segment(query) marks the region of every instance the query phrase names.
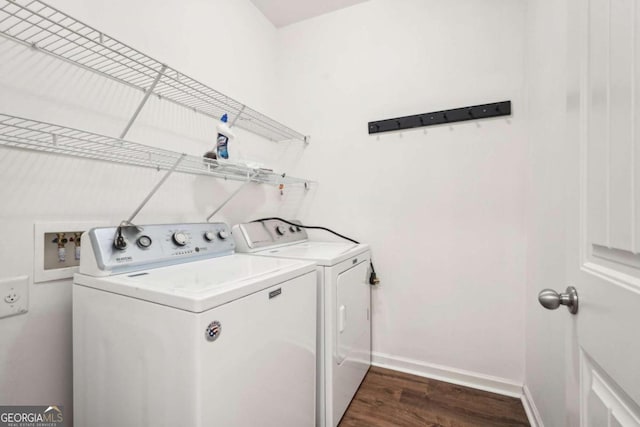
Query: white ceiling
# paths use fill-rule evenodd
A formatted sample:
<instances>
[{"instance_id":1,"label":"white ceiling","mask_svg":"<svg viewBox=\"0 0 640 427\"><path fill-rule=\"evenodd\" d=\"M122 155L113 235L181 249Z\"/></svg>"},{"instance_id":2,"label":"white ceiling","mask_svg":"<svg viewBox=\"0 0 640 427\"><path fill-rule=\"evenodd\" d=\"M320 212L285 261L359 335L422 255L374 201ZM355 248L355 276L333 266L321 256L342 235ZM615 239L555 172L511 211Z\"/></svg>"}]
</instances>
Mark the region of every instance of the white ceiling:
<instances>
[{"instance_id":1,"label":"white ceiling","mask_svg":"<svg viewBox=\"0 0 640 427\"><path fill-rule=\"evenodd\" d=\"M307 19L367 1L368 0L251 0L256 7L278 28Z\"/></svg>"}]
</instances>

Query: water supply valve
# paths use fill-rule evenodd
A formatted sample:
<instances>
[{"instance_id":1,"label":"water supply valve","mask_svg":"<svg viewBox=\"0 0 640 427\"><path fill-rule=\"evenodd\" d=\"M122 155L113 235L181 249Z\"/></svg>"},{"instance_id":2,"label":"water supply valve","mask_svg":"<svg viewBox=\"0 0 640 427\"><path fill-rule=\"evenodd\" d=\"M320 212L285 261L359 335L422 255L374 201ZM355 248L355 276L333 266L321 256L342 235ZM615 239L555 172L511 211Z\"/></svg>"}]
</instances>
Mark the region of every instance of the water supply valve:
<instances>
[{"instance_id":1,"label":"water supply valve","mask_svg":"<svg viewBox=\"0 0 640 427\"><path fill-rule=\"evenodd\" d=\"M65 233L56 233L56 237L52 242L52 243L56 243L58 248L58 262L62 262L61 263L66 261L66 251L65 246L68 241L65 236Z\"/></svg>"},{"instance_id":2,"label":"water supply valve","mask_svg":"<svg viewBox=\"0 0 640 427\"><path fill-rule=\"evenodd\" d=\"M75 246L75 260L80 260L81 248L81 233L75 231L74 236L74 237L70 240L74 242Z\"/></svg>"}]
</instances>

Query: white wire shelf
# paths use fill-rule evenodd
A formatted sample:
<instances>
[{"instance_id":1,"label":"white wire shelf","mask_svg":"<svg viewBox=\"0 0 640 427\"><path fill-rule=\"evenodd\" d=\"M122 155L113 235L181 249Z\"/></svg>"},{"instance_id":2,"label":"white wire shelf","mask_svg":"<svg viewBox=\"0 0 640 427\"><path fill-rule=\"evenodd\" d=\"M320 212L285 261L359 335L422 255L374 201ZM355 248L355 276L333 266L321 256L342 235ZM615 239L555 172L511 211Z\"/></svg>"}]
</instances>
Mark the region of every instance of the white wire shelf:
<instances>
[{"instance_id":1,"label":"white wire shelf","mask_svg":"<svg viewBox=\"0 0 640 427\"><path fill-rule=\"evenodd\" d=\"M250 181L272 185L289 184L302 184L308 187L312 181L287 176L264 169L256 169L237 163L226 161L218 161L205 158L152 147L141 144L70 128L8 115L0 114L0 145L15 148L70 156L163 170L170 170L182 158L176 171L184 173L209 176L238 181Z\"/></svg>"},{"instance_id":2,"label":"white wire shelf","mask_svg":"<svg viewBox=\"0 0 640 427\"><path fill-rule=\"evenodd\" d=\"M145 92L151 90L154 95L218 120L226 112L229 116L229 122L241 128L274 141L298 140L307 142L307 137L188 76L105 34L94 28L79 21L39 0L0 0L0 34L81 67Z\"/></svg>"}]
</instances>

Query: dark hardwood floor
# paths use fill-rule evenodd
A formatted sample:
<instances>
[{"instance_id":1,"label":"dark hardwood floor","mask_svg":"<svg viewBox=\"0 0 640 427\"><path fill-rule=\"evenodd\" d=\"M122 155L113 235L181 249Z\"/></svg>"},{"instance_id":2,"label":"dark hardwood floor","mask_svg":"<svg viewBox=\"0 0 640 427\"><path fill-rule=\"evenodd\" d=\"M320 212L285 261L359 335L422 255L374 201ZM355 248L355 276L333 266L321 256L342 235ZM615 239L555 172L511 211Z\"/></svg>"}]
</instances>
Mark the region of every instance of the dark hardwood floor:
<instances>
[{"instance_id":1,"label":"dark hardwood floor","mask_svg":"<svg viewBox=\"0 0 640 427\"><path fill-rule=\"evenodd\" d=\"M425 378L372 366L338 427L395 427L440 426L444 427L491 426L529 426L523 406L519 399Z\"/></svg>"}]
</instances>

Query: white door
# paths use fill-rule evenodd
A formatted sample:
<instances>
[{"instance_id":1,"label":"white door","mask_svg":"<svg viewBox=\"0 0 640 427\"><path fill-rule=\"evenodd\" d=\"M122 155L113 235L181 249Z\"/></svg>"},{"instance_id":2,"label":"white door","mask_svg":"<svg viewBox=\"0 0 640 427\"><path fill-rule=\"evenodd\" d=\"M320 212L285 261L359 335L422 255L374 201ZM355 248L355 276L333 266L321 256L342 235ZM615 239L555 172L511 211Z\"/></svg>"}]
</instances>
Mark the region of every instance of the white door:
<instances>
[{"instance_id":1,"label":"white door","mask_svg":"<svg viewBox=\"0 0 640 427\"><path fill-rule=\"evenodd\" d=\"M576 156L568 164L569 189L568 278L579 294L579 311L573 318L574 331L568 366L569 376L568 404L579 416L581 426L640 426L640 0L569 0L568 142Z\"/></svg>"}]
</instances>

